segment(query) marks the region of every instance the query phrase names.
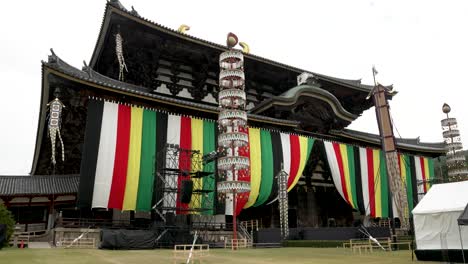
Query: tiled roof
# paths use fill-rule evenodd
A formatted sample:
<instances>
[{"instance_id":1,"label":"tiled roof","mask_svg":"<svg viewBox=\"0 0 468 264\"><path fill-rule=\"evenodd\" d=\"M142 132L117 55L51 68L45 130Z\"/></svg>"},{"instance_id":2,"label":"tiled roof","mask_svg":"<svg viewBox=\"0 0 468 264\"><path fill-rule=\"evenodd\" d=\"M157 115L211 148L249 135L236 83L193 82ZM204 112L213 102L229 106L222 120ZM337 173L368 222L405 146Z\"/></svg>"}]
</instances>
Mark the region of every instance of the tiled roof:
<instances>
[{"instance_id":1,"label":"tiled roof","mask_svg":"<svg viewBox=\"0 0 468 264\"><path fill-rule=\"evenodd\" d=\"M132 8L131 12L126 8L117 0L111 0L106 4L106 8L101 25L100 31L90 63L90 67L94 67L96 62L98 59L102 43L104 40L106 35L106 31L111 18L110 14L115 13L122 15L124 15L138 23L148 25L153 28L173 36L223 51L228 49L227 47L210 41L186 34L182 33L141 16ZM289 70L297 72L299 74L303 72L310 72L320 79L365 92L369 92L374 87L371 85L366 85L361 83L361 79L354 80L338 78L325 75L291 66L259 56L250 53L244 55L245 57Z\"/></svg>"},{"instance_id":2,"label":"tiled roof","mask_svg":"<svg viewBox=\"0 0 468 264\"><path fill-rule=\"evenodd\" d=\"M45 176L0 176L0 196L29 195L37 195L60 194L70 194L77 193L79 184L79 175L49 175Z\"/></svg>"},{"instance_id":3,"label":"tiled roof","mask_svg":"<svg viewBox=\"0 0 468 264\"><path fill-rule=\"evenodd\" d=\"M198 110L202 110L215 113L220 112L218 107L202 103L192 102L170 96L166 96L147 92L152 89L119 81L100 74L89 67L85 65L82 71L68 64L59 57L52 51L52 55L49 56L48 62L42 62L44 66L74 78L94 84L106 87L115 91L118 92L130 93L136 96L141 96L165 102L165 103L170 104L178 105L190 108L194 108ZM248 118L254 121L257 121L271 123L288 126L296 127L299 123L298 121L279 119L253 114L248 114Z\"/></svg>"},{"instance_id":4,"label":"tiled roof","mask_svg":"<svg viewBox=\"0 0 468 264\"><path fill-rule=\"evenodd\" d=\"M433 143L425 142L420 142L419 138L412 139L406 138L396 138L396 144L397 148L410 150L424 152L430 152L443 154L446 150L446 146L444 142L437 142ZM342 130L334 130L330 131L330 134L343 137L367 142L377 144L381 144L381 139L379 135L348 129L344 129Z\"/></svg>"}]
</instances>

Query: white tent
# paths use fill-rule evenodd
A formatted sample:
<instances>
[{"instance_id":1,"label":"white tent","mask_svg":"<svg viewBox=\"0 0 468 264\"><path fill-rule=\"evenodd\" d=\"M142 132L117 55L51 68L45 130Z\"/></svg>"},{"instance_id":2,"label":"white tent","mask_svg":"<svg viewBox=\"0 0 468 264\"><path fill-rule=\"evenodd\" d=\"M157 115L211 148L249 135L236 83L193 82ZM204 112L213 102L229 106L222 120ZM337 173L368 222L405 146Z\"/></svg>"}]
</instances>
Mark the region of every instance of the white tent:
<instances>
[{"instance_id":1,"label":"white tent","mask_svg":"<svg viewBox=\"0 0 468 264\"><path fill-rule=\"evenodd\" d=\"M468 242L468 229L463 229L460 235L457 220L460 216L468 203L468 181L442 184L437 184L433 186L413 210L415 235L417 250L459 250L463 248L460 240L461 236L464 243Z\"/></svg>"}]
</instances>

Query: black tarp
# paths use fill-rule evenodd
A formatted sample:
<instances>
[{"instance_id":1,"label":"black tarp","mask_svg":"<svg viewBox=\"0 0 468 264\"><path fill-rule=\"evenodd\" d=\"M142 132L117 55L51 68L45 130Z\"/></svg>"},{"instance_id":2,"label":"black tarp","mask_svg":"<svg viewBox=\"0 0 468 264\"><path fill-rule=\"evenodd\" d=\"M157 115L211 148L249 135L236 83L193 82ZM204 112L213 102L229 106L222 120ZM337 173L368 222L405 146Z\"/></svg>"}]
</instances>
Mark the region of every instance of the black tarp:
<instances>
[{"instance_id":1,"label":"black tarp","mask_svg":"<svg viewBox=\"0 0 468 264\"><path fill-rule=\"evenodd\" d=\"M463 212L458 219L458 225L468 225L468 204L467 204Z\"/></svg>"},{"instance_id":2,"label":"black tarp","mask_svg":"<svg viewBox=\"0 0 468 264\"><path fill-rule=\"evenodd\" d=\"M157 238L156 233L152 231L148 230L125 230L121 229L115 230L107 230L105 229L101 231L101 243L100 248L103 249L151 249L155 248L155 242Z\"/></svg>"},{"instance_id":3,"label":"black tarp","mask_svg":"<svg viewBox=\"0 0 468 264\"><path fill-rule=\"evenodd\" d=\"M6 238L6 234L7 228L5 224L0 224L0 248L1 250L5 242Z\"/></svg>"},{"instance_id":4,"label":"black tarp","mask_svg":"<svg viewBox=\"0 0 468 264\"><path fill-rule=\"evenodd\" d=\"M346 240L358 238L363 238L363 234L359 231L359 227L340 227L336 228L290 228L289 231L290 234L289 239L292 240ZM257 243L281 243L281 232L279 228L265 228L257 231ZM368 227L367 230L373 237L390 237L390 229L387 227Z\"/></svg>"},{"instance_id":5,"label":"black tarp","mask_svg":"<svg viewBox=\"0 0 468 264\"><path fill-rule=\"evenodd\" d=\"M435 261L447 263L452 263L456 262L460 263L464 263L463 260L464 259L463 254L468 255L468 250L463 251L459 249L446 249L444 250L416 250L414 251L418 261Z\"/></svg>"},{"instance_id":6,"label":"black tarp","mask_svg":"<svg viewBox=\"0 0 468 264\"><path fill-rule=\"evenodd\" d=\"M100 249L142 249L165 248L172 248L177 244L191 244L193 241L193 236L188 228L163 226L153 226L151 230L139 230L117 229L103 229L101 232L101 240ZM198 243L203 243L199 237Z\"/></svg>"}]
</instances>

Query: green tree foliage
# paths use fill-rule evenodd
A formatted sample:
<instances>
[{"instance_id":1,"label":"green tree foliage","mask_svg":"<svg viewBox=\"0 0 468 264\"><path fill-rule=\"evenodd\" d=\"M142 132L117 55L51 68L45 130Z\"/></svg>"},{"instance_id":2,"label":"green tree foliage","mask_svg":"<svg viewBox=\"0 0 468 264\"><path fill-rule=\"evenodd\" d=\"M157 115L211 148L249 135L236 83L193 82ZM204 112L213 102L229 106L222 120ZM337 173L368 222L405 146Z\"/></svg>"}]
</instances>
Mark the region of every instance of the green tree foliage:
<instances>
[{"instance_id":1,"label":"green tree foliage","mask_svg":"<svg viewBox=\"0 0 468 264\"><path fill-rule=\"evenodd\" d=\"M448 178L448 168L446 162L446 156L442 156L438 158L435 158L434 161L435 177L437 181L436 183L449 182L452 180ZM468 150L464 150L463 152L466 158L466 166L468 166Z\"/></svg>"},{"instance_id":2,"label":"green tree foliage","mask_svg":"<svg viewBox=\"0 0 468 264\"><path fill-rule=\"evenodd\" d=\"M7 238L5 242L4 246L8 246L9 242L10 239L13 234L14 230L15 222L12 213L2 204L0 204L0 222L1 224L5 224L7 227Z\"/></svg>"},{"instance_id":3,"label":"green tree foliage","mask_svg":"<svg viewBox=\"0 0 468 264\"><path fill-rule=\"evenodd\" d=\"M448 182L448 169L446 163L446 157L444 156L440 156L442 157L436 158L434 160L434 166L436 183L443 183Z\"/></svg>"}]
</instances>

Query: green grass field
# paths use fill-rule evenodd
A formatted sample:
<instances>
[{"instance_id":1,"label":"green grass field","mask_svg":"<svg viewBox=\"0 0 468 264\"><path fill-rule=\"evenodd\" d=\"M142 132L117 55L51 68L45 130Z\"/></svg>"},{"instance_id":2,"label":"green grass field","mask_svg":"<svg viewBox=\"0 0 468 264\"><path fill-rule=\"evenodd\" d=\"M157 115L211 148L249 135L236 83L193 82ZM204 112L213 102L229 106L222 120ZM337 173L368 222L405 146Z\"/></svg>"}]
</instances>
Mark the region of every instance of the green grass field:
<instances>
[{"instance_id":1,"label":"green grass field","mask_svg":"<svg viewBox=\"0 0 468 264\"><path fill-rule=\"evenodd\" d=\"M387 264L417 263L411 260L411 251L404 250L393 252L378 252L362 254L353 254L349 249L335 248L274 248L272 249L243 249L235 252L230 250L222 249L214 249L210 250L210 256L204 258L203 263L216 263L229 264L234 263L249 264L253 263L260 264L265 264L286 263L291 264L314 263L337 263L344 264L355 263L363 264L374 263ZM139 250L119 251L84 249L15 249L9 248L0 250L0 264L36 263L59 264L85 264L90 263L130 264L181 263L183 261L173 262L173 250Z\"/></svg>"}]
</instances>

